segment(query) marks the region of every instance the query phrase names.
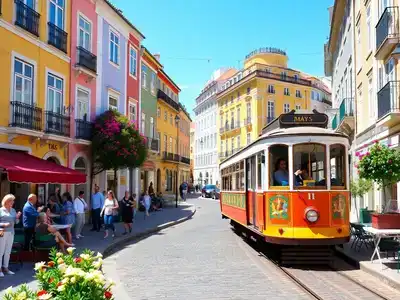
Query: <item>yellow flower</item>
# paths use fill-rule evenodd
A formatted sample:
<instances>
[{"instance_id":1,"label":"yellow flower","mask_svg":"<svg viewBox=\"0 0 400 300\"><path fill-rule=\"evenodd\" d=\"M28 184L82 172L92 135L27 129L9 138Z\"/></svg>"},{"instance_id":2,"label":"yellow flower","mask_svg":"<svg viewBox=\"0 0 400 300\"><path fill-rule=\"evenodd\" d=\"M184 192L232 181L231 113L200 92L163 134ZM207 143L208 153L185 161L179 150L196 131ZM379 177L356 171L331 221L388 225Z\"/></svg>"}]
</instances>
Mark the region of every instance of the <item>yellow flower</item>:
<instances>
[{"instance_id":1,"label":"yellow flower","mask_svg":"<svg viewBox=\"0 0 400 300\"><path fill-rule=\"evenodd\" d=\"M65 272L67 268L65 264L63 263L64 264L60 264L58 267L58 269L62 272L60 273L64 273Z\"/></svg>"},{"instance_id":2,"label":"yellow flower","mask_svg":"<svg viewBox=\"0 0 400 300\"><path fill-rule=\"evenodd\" d=\"M103 256L99 251L96 256L96 258L102 258Z\"/></svg>"},{"instance_id":3,"label":"yellow flower","mask_svg":"<svg viewBox=\"0 0 400 300\"><path fill-rule=\"evenodd\" d=\"M35 264L35 268L34 268L36 271L41 270L44 268L45 264L45 262L41 261L43 262L39 262Z\"/></svg>"},{"instance_id":4,"label":"yellow flower","mask_svg":"<svg viewBox=\"0 0 400 300\"><path fill-rule=\"evenodd\" d=\"M94 268L99 269L101 268L103 262L101 258L97 261L93 262L93 264L92 264Z\"/></svg>"},{"instance_id":5,"label":"yellow flower","mask_svg":"<svg viewBox=\"0 0 400 300\"><path fill-rule=\"evenodd\" d=\"M65 261L61 258L60 257L57 261L58 264L63 264L64 262Z\"/></svg>"},{"instance_id":6,"label":"yellow flower","mask_svg":"<svg viewBox=\"0 0 400 300\"><path fill-rule=\"evenodd\" d=\"M69 278L68 277L64 278L61 282L64 284L67 284L69 280Z\"/></svg>"},{"instance_id":7,"label":"yellow flower","mask_svg":"<svg viewBox=\"0 0 400 300\"><path fill-rule=\"evenodd\" d=\"M71 283L74 284L76 281L76 277L72 277L71 279Z\"/></svg>"},{"instance_id":8,"label":"yellow flower","mask_svg":"<svg viewBox=\"0 0 400 300\"><path fill-rule=\"evenodd\" d=\"M56 257L61 257L63 254L61 252L57 252Z\"/></svg>"},{"instance_id":9,"label":"yellow flower","mask_svg":"<svg viewBox=\"0 0 400 300\"><path fill-rule=\"evenodd\" d=\"M10 287L6 289L5 294L5 295L12 294L13 290L13 288L11 285Z\"/></svg>"},{"instance_id":10,"label":"yellow flower","mask_svg":"<svg viewBox=\"0 0 400 300\"><path fill-rule=\"evenodd\" d=\"M89 260L90 259L90 255L88 254L81 254L80 257L85 260Z\"/></svg>"},{"instance_id":11,"label":"yellow flower","mask_svg":"<svg viewBox=\"0 0 400 300\"><path fill-rule=\"evenodd\" d=\"M65 290L65 285L61 285L60 286L59 285L57 289L60 293L61 292Z\"/></svg>"},{"instance_id":12,"label":"yellow flower","mask_svg":"<svg viewBox=\"0 0 400 300\"><path fill-rule=\"evenodd\" d=\"M72 247L68 247L70 248L67 248L67 252L70 254L72 254L76 248Z\"/></svg>"},{"instance_id":13,"label":"yellow flower","mask_svg":"<svg viewBox=\"0 0 400 300\"><path fill-rule=\"evenodd\" d=\"M18 295L17 296L16 300L26 300L27 296L26 292L24 291L22 292Z\"/></svg>"},{"instance_id":14,"label":"yellow flower","mask_svg":"<svg viewBox=\"0 0 400 300\"><path fill-rule=\"evenodd\" d=\"M109 279L109 286L111 287L115 285L115 282L111 279Z\"/></svg>"},{"instance_id":15,"label":"yellow flower","mask_svg":"<svg viewBox=\"0 0 400 300\"><path fill-rule=\"evenodd\" d=\"M47 300L52 298L52 295L47 293L45 294L44 294L38 297L39 300Z\"/></svg>"}]
</instances>

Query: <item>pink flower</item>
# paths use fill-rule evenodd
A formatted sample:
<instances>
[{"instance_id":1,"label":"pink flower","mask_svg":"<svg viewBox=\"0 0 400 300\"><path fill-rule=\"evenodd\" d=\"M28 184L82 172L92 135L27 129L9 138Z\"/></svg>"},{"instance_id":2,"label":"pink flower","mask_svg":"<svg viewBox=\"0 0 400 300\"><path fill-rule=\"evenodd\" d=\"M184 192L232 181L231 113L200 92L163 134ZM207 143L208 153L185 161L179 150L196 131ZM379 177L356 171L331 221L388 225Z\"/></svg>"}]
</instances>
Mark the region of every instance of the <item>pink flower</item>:
<instances>
[{"instance_id":1,"label":"pink flower","mask_svg":"<svg viewBox=\"0 0 400 300\"><path fill-rule=\"evenodd\" d=\"M392 160L390 160L389 159L388 164L392 164Z\"/></svg>"},{"instance_id":2,"label":"pink flower","mask_svg":"<svg viewBox=\"0 0 400 300\"><path fill-rule=\"evenodd\" d=\"M376 144L380 142L378 140L374 140L374 141L372 142Z\"/></svg>"},{"instance_id":3,"label":"pink flower","mask_svg":"<svg viewBox=\"0 0 400 300\"><path fill-rule=\"evenodd\" d=\"M360 152L358 150L355 154L356 157L359 157L360 156Z\"/></svg>"},{"instance_id":4,"label":"pink flower","mask_svg":"<svg viewBox=\"0 0 400 300\"><path fill-rule=\"evenodd\" d=\"M366 156L369 156L370 154L369 150L366 154Z\"/></svg>"}]
</instances>

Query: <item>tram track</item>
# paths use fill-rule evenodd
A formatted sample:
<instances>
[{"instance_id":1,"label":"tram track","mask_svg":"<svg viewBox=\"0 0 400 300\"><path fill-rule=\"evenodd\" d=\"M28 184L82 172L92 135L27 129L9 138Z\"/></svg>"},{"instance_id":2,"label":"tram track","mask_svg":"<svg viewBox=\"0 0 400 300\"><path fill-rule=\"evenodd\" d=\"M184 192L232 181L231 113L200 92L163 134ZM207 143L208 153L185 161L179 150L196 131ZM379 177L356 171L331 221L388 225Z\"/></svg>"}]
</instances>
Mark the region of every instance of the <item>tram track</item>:
<instances>
[{"instance_id":1,"label":"tram track","mask_svg":"<svg viewBox=\"0 0 400 300\"><path fill-rule=\"evenodd\" d=\"M312 299L325 300L337 300L341 299L358 300L368 300L370 299L385 300L400 299L400 292L389 287L373 279L369 280L374 284L373 288L367 286L358 280L345 273L348 272L363 272L348 265L338 257L334 257L333 265L327 265L308 267L303 266L289 267L280 265L278 260L272 257L268 250L263 242L258 242L250 239L247 235L243 240L256 252L259 257L264 260L259 263L267 263L294 283L306 294Z\"/></svg>"}]
</instances>

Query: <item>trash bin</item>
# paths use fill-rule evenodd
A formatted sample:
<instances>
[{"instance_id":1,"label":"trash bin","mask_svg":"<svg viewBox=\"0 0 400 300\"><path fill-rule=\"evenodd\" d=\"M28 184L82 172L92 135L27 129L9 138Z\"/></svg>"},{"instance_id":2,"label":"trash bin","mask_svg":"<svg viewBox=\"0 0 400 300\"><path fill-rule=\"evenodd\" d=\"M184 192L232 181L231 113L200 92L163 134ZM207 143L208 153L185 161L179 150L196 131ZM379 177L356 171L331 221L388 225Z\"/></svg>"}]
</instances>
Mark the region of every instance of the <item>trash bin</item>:
<instances>
[{"instance_id":1,"label":"trash bin","mask_svg":"<svg viewBox=\"0 0 400 300\"><path fill-rule=\"evenodd\" d=\"M366 208L361 208L360 211L360 223L372 223L371 217L371 213L375 212L373 210L369 210Z\"/></svg>"}]
</instances>

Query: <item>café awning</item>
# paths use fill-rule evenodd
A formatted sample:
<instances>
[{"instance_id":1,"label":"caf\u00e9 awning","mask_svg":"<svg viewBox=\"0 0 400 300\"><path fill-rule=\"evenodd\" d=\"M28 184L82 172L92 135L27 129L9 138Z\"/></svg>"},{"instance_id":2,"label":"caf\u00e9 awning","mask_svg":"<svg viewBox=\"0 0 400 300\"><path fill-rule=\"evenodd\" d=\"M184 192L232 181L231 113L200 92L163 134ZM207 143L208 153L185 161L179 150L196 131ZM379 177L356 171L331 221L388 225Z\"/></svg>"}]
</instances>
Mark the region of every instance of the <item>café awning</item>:
<instances>
[{"instance_id":1,"label":"caf\u00e9 awning","mask_svg":"<svg viewBox=\"0 0 400 300\"><path fill-rule=\"evenodd\" d=\"M8 174L8 180L11 182L25 183L44 184L50 183L57 184L81 184L86 183L86 174L77 171L57 164L56 163L41 159L31 155L25 152L12 150L0 149L0 170Z\"/></svg>"}]
</instances>

